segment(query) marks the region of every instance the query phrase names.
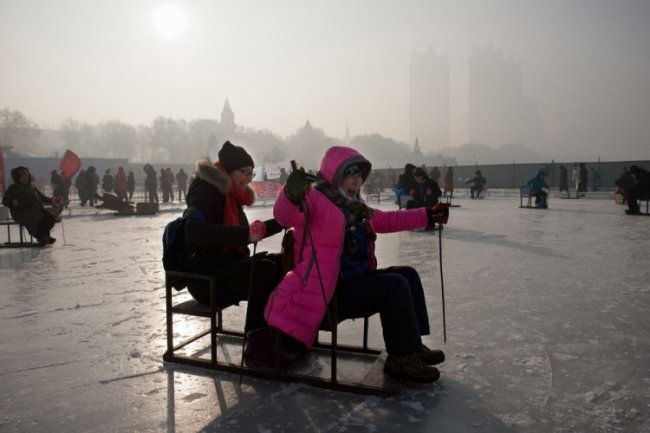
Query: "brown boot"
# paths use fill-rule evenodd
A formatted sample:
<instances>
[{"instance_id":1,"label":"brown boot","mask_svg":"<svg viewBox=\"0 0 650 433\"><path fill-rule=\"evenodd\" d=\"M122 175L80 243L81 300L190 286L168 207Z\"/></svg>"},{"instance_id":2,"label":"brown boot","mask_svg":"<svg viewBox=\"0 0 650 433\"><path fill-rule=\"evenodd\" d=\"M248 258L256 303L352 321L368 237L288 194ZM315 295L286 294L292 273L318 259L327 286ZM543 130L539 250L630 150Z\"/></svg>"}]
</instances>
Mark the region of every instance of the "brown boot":
<instances>
[{"instance_id":1,"label":"brown boot","mask_svg":"<svg viewBox=\"0 0 650 433\"><path fill-rule=\"evenodd\" d=\"M445 361L445 355L443 351L439 350L433 350L429 349L426 345L422 344L419 352L418 353L423 362L428 365L436 365L441 363Z\"/></svg>"},{"instance_id":2,"label":"brown boot","mask_svg":"<svg viewBox=\"0 0 650 433\"><path fill-rule=\"evenodd\" d=\"M405 379L416 382L425 383L430 383L436 381L440 375L439 371L434 367L427 366L422 360L418 352L405 355L395 355L389 354L385 362L384 369L385 373L392 377L400 379Z\"/></svg>"}]
</instances>

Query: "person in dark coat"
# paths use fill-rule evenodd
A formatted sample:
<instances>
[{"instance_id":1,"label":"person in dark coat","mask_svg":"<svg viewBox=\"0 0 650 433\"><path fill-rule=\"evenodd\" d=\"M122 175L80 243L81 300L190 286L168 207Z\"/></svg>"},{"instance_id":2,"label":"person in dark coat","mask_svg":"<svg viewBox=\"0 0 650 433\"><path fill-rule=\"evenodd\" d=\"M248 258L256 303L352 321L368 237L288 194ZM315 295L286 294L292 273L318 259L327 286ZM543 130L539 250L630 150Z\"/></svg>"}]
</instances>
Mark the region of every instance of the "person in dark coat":
<instances>
[{"instance_id":1,"label":"person in dark coat","mask_svg":"<svg viewBox=\"0 0 650 433\"><path fill-rule=\"evenodd\" d=\"M133 194L135 189L135 180L133 171L129 171L129 173L127 179L128 200L128 201L132 201Z\"/></svg>"},{"instance_id":2,"label":"person in dark coat","mask_svg":"<svg viewBox=\"0 0 650 433\"><path fill-rule=\"evenodd\" d=\"M86 171L83 169L81 169L78 174L75 180L75 187L76 187L81 206L84 207L87 200L86 193L85 194L86 187L85 189L86 181Z\"/></svg>"},{"instance_id":3,"label":"person in dark coat","mask_svg":"<svg viewBox=\"0 0 650 433\"><path fill-rule=\"evenodd\" d=\"M95 200L98 202L102 202L101 204L94 206L98 209L105 209L114 210L122 214L129 214L134 213L135 210L133 206L126 201L126 199L123 199L114 194L108 193L104 193L100 196L99 194L95 194Z\"/></svg>"},{"instance_id":4,"label":"person in dark coat","mask_svg":"<svg viewBox=\"0 0 650 433\"><path fill-rule=\"evenodd\" d=\"M562 191L569 193L568 186L568 172L566 168L562 163L559 167L560 180L559 181L559 192L564 192Z\"/></svg>"},{"instance_id":5,"label":"person in dark coat","mask_svg":"<svg viewBox=\"0 0 650 433\"><path fill-rule=\"evenodd\" d=\"M528 181L527 185L529 188L529 193L531 197L535 197L535 205L540 208L544 208L544 209L548 207L547 200L549 186L545 183L545 174L546 174L544 170L539 170L536 176Z\"/></svg>"},{"instance_id":6,"label":"person in dark coat","mask_svg":"<svg viewBox=\"0 0 650 433\"><path fill-rule=\"evenodd\" d=\"M438 204L439 200L442 195L442 192L438 184L433 179L429 178L426 172L423 168L419 167L414 170L414 177L416 181L416 186L412 201L411 199L407 204L407 209L410 209L423 207L430 208ZM433 230L435 227L435 222L426 226L425 230Z\"/></svg>"},{"instance_id":7,"label":"person in dark coat","mask_svg":"<svg viewBox=\"0 0 650 433\"><path fill-rule=\"evenodd\" d=\"M634 184L630 186L626 189L626 193L628 205L628 209L626 210L626 214L633 215L637 215L641 213L637 199L650 199L650 172L636 165L632 165L630 168L630 172L635 180Z\"/></svg>"},{"instance_id":8,"label":"person in dark coat","mask_svg":"<svg viewBox=\"0 0 650 433\"><path fill-rule=\"evenodd\" d=\"M284 167L283 167L281 168L280 169L280 173L279 182L283 184L283 186L286 182L289 175Z\"/></svg>"},{"instance_id":9,"label":"person in dark coat","mask_svg":"<svg viewBox=\"0 0 650 433\"><path fill-rule=\"evenodd\" d=\"M219 161L214 165L208 160L197 161L194 176L187 193L186 201L188 206L184 213L185 222L184 239L186 256L191 258L187 268L189 272L216 275L219 303L228 305L249 299L245 329L249 331L266 326L263 314L264 306L269 295L284 275L278 263L262 255L252 257L248 245L280 232L282 228L274 219L249 222L243 208L253 204L254 193L249 184L252 180L254 165L252 158L243 148L226 141L219 153ZM188 286L189 293L200 303L210 304L210 292L206 282L191 281ZM251 271L253 271L251 288Z\"/></svg>"},{"instance_id":10,"label":"person in dark coat","mask_svg":"<svg viewBox=\"0 0 650 433\"><path fill-rule=\"evenodd\" d=\"M110 168L106 169L102 179L102 188L104 192L112 193L114 189L114 178L111 172Z\"/></svg>"},{"instance_id":11,"label":"person in dark coat","mask_svg":"<svg viewBox=\"0 0 650 433\"><path fill-rule=\"evenodd\" d=\"M19 166L11 170L11 177L13 182L4 193L2 201L3 205L9 208L12 218L18 223L22 225L26 228L30 235L37 239L40 245L43 246L54 243L57 240L49 235L63 208L62 200L57 202L45 195L32 184L32 178L28 168L23 166ZM53 205L51 211L45 208L44 204Z\"/></svg>"},{"instance_id":12,"label":"person in dark coat","mask_svg":"<svg viewBox=\"0 0 650 433\"><path fill-rule=\"evenodd\" d=\"M615 180L616 189L616 193L620 194L622 197L622 204L625 204L627 201L627 197L626 192L627 188L631 187L635 182L635 178L630 172L629 168L626 166L623 167L623 172L620 177Z\"/></svg>"},{"instance_id":13,"label":"person in dark coat","mask_svg":"<svg viewBox=\"0 0 650 433\"><path fill-rule=\"evenodd\" d=\"M145 164L143 168L145 172L145 189L147 193L149 203L158 203L159 201L157 190L157 185L156 172L153 166L149 164Z\"/></svg>"},{"instance_id":14,"label":"person in dark coat","mask_svg":"<svg viewBox=\"0 0 650 433\"><path fill-rule=\"evenodd\" d=\"M64 204L67 205L66 199L68 195L68 187L65 180L63 176L58 174L57 170L51 170L51 177L50 184L51 182L52 193L53 197L60 197L64 200Z\"/></svg>"},{"instance_id":15,"label":"person in dark coat","mask_svg":"<svg viewBox=\"0 0 650 433\"><path fill-rule=\"evenodd\" d=\"M482 175L481 171L477 170L474 177L465 182L468 184L473 184L470 188L471 199L478 198L480 194L484 191L485 187L486 187L487 181Z\"/></svg>"},{"instance_id":16,"label":"person in dark coat","mask_svg":"<svg viewBox=\"0 0 650 433\"><path fill-rule=\"evenodd\" d=\"M398 178L396 189L396 197L397 199L396 204L400 205L401 201L401 197L405 195L410 195L414 194L417 185L415 180L414 173L416 167L412 163L407 163L404 168L403 172Z\"/></svg>"},{"instance_id":17,"label":"person in dark coat","mask_svg":"<svg viewBox=\"0 0 650 433\"><path fill-rule=\"evenodd\" d=\"M188 176L182 167L176 175L176 179L178 191L178 198L180 202L187 197L187 184Z\"/></svg>"},{"instance_id":18,"label":"person in dark coat","mask_svg":"<svg viewBox=\"0 0 650 433\"><path fill-rule=\"evenodd\" d=\"M169 178L167 172L164 168L161 168L159 172L160 176L159 176L161 192L162 192L162 199L163 203L169 203L169 194L171 189L171 185L169 183Z\"/></svg>"},{"instance_id":19,"label":"person in dark coat","mask_svg":"<svg viewBox=\"0 0 650 433\"><path fill-rule=\"evenodd\" d=\"M426 172L423 168L417 167L414 172L414 177L416 181L413 198L413 203L406 208L431 207L438 203L442 193L438 184L426 174Z\"/></svg>"},{"instance_id":20,"label":"person in dark coat","mask_svg":"<svg viewBox=\"0 0 650 433\"><path fill-rule=\"evenodd\" d=\"M86 179L84 191L85 197L88 201L90 206L94 206L96 202L95 197L99 183L99 177L96 172L96 168L94 166L90 166L86 172Z\"/></svg>"},{"instance_id":21,"label":"person in dark coat","mask_svg":"<svg viewBox=\"0 0 650 433\"><path fill-rule=\"evenodd\" d=\"M588 171L586 167L585 163L579 163L579 192L585 193L587 192L588 176Z\"/></svg>"}]
</instances>

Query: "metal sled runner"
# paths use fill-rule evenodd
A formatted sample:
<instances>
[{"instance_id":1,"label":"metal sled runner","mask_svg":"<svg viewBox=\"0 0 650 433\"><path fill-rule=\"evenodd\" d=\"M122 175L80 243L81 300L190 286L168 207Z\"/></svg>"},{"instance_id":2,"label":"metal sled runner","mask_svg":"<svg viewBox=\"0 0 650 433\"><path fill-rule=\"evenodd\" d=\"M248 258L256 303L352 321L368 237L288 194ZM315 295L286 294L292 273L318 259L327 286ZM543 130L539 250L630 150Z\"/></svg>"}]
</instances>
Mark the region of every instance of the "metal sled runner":
<instances>
[{"instance_id":1,"label":"metal sled runner","mask_svg":"<svg viewBox=\"0 0 650 433\"><path fill-rule=\"evenodd\" d=\"M304 383L316 387L339 391L368 395L376 395L386 397L396 394L398 389L385 386L375 386L359 382L340 381L337 376L337 362L341 354L350 354L356 357L377 357L382 351L368 348L368 317L363 318L363 341L361 346L338 345L338 320L335 301L330 311L332 318L332 327L321 325L321 330L331 332L331 343L316 342L312 350L330 350L330 373L328 378L314 374L297 372L292 369L274 369L262 367L254 367L227 360L221 344L228 339L237 341L239 349L243 348L244 333L241 331L223 328L223 312L233 305L220 305L217 296L217 282L215 276L171 271L166 271L165 279L167 350L163 356L164 361L265 379ZM188 280L203 280L209 283L211 298L211 305L203 305L194 300L174 303L172 292L173 284L176 279ZM174 344L174 315L193 316L210 319L209 329L201 331L179 343ZM209 334L210 338L210 358L200 357L200 353L176 353Z\"/></svg>"}]
</instances>

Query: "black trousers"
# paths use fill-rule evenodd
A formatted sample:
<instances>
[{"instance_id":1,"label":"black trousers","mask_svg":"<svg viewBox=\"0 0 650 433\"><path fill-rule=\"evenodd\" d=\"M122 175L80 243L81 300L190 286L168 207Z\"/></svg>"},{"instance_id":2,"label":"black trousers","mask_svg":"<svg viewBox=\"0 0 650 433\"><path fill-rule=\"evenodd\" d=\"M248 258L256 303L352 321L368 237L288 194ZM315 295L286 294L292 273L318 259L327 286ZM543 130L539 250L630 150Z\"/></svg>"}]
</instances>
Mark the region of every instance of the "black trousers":
<instances>
[{"instance_id":1,"label":"black trousers","mask_svg":"<svg viewBox=\"0 0 650 433\"><path fill-rule=\"evenodd\" d=\"M236 272L226 279L217 279L217 291L218 305L223 306L237 304L241 301L248 301L245 328L246 332L267 325L263 314L266 303L270 294L279 283L283 275L280 268L276 262L267 258L253 257L242 262ZM208 283L201 282L189 284L188 290L194 299L206 305L210 305L210 295ZM252 285L251 282L251 268L252 270Z\"/></svg>"},{"instance_id":2,"label":"black trousers","mask_svg":"<svg viewBox=\"0 0 650 433\"><path fill-rule=\"evenodd\" d=\"M639 212L639 205L637 201L640 198L650 197L650 184L644 183L638 183L626 189L626 193L629 211Z\"/></svg>"},{"instance_id":3,"label":"black trousers","mask_svg":"<svg viewBox=\"0 0 650 433\"><path fill-rule=\"evenodd\" d=\"M55 219L53 215L49 212L43 210L43 215L41 219L38 224L37 228L35 232L35 237L39 240L45 237L49 237L51 230L55 224Z\"/></svg>"},{"instance_id":4,"label":"black trousers","mask_svg":"<svg viewBox=\"0 0 650 433\"><path fill-rule=\"evenodd\" d=\"M368 272L358 277L351 278L340 282L337 287L339 318L359 318L376 313L380 314L383 336L387 352L396 355L403 355L418 351L422 345L421 335L428 335L430 330L424 292L418 272L414 268L405 266L396 266Z\"/></svg>"}]
</instances>

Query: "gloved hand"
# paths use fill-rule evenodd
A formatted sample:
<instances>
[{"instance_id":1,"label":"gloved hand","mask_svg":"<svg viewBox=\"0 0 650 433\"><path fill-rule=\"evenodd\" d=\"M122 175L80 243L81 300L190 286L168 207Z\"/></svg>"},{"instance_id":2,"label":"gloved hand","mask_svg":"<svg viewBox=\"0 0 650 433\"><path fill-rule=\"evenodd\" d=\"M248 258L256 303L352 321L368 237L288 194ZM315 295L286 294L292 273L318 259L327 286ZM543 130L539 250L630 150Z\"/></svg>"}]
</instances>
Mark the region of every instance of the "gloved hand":
<instances>
[{"instance_id":1,"label":"gloved hand","mask_svg":"<svg viewBox=\"0 0 650 433\"><path fill-rule=\"evenodd\" d=\"M307 190L311 184L317 180L316 176L306 173L302 167L300 169L292 171L287 180L285 186L285 193L292 202L297 204L303 201Z\"/></svg>"},{"instance_id":2,"label":"gloved hand","mask_svg":"<svg viewBox=\"0 0 650 433\"><path fill-rule=\"evenodd\" d=\"M446 203L440 203L426 209L429 225L433 225L435 223L441 224L445 224L448 222L449 214L449 210L450 204Z\"/></svg>"},{"instance_id":3,"label":"gloved hand","mask_svg":"<svg viewBox=\"0 0 650 433\"><path fill-rule=\"evenodd\" d=\"M264 238L266 234L266 226L263 221L258 220L254 220L249 226L249 231L248 242L253 243L258 242Z\"/></svg>"}]
</instances>

